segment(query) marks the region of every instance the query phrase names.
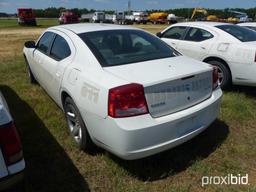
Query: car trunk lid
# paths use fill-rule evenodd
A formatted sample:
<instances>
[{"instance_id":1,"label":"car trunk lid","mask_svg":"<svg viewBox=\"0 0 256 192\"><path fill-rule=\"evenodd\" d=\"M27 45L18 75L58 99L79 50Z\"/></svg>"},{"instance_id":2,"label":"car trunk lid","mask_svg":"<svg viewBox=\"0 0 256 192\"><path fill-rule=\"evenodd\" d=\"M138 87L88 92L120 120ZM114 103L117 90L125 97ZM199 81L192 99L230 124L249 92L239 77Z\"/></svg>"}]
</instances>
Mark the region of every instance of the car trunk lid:
<instances>
[{"instance_id":1,"label":"car trunk lid","mask_svg":"<svg viewBox=\"0 0 256 192\"><path fill-rule=\"evenodd\" d=\"M151 117L158 117L166 115L185 109L203 101L211 96L212 90L212 69L209 65L181 56L178 57L155 60L133 64L111 67L105 67L104 70L114 75L133 83L139 83L143 85L146 99Z\"/></svg>"}]
</instances>

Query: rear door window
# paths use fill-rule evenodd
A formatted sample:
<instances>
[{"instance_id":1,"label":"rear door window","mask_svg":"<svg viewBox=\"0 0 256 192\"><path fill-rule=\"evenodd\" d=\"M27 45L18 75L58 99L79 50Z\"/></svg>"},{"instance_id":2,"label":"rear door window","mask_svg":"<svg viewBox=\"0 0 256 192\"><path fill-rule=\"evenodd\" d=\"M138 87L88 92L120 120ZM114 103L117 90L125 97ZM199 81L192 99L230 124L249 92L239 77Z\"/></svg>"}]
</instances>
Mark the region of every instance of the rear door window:
<instances>
[{"instance_id":1,"label":"rear door window","mask_svg":"<svg viewBox=\"0 0 256 192\"><path fill-rule=\"evenodd\" d=\"M177 27L173 27L164 32L164 35L163 33L162 38L177 39L182 39L184 36L186 32L187 28L188 27L179 26Z\"/></svg>"},{"instance_id":2,"label":"rear door window","mask_svg":"<svg viewBox=\"0 0 256 192\"><path fill-rule=\"evenodd\" d=\"M197 28L190 28L184 39L184 40L189 41L199 42L204 41L210 39L214 37L211 33L205 30Z\"/></svg>"},{"instance_id":3,"label":"rear door window","mask_svg":"<svg viewBox=\"0 0 256 192\"><path fill-rule=\"evenodd\" d=\"M50 54L51 57L56 60L59 61L64 59L71 55L71 51L69 46L67 42L64 38L59 35L56 35L55 39L54 40Z\"/></svg>"},{"instance_id":4,"label":"rear door window","mask_svg":"<svg viewBox=\"0 0 256 192\"><path fill-rule=\"evenodd\" d=\"M53 32L45 32L37 44L37 49L42 52L46 54L48 54L49 53L52 42L55 35Z\"/></svg>"},{"instance_id":5,"label":"rear door window","mask_svg":"<svg viewBox=\"0 0 256 192\"><path fill-rule=\"evenodd\" d=\"M215 26L218 28L233 36L242 42L247 42L256 41L256 35L255 31L252 30L245 27L243 27L236 25L217 25L219 26Z\"/></svg>"}]
</instances>

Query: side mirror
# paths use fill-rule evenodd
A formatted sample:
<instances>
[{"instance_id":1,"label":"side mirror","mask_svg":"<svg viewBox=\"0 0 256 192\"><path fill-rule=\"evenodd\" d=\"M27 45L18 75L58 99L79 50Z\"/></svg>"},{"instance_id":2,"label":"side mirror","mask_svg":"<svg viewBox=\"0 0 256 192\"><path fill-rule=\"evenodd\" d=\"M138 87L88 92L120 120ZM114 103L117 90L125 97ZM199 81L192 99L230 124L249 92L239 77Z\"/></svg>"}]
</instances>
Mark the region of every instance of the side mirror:
<instances>
[{"instance_id":1,"label":"side mirror","mask_svg":"<svg viewBox=\"0 0 256 192\"><path fill-rule=\"evenodd\" d=\"M162 33L161 32L157 32L159 33L156 33L156 36L160 38L162 37Z\"/></svg>"},{"instance_id":2,"label":"side mirror","mask_svg":"<svg viewBox=\"0 0 256 192\"><path fill-rule=\"evenodd\" d=\"M27 48L36 48L35 42L33 41L28 41L26 42L25 42L24 46Z\"/></svg>"}]
</instances>

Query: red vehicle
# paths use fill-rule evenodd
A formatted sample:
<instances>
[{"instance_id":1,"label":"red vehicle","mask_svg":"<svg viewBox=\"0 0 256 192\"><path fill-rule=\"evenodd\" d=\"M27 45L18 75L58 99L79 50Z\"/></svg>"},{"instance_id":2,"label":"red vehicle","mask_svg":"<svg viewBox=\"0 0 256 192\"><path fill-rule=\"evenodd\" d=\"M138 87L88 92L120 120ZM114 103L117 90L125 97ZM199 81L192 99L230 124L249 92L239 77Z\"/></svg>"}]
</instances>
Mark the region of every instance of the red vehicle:
<instances>
[{"instance_id":1,"label":"red vehicle","mask_svg":"<svg viewBox=\"0 0 256 192\"><path fill-rule=\"evenodd\" d=\"M34 13L32 9L30 8L19 8L18 11L18 24L23 25L35 25L36 27L36 18Z\"/></svg>"},{"instance_id":2,"label":"red vehicle","mask_svg":"<svg viewBox=\"0 0 256 192\"><path fill-rule=\"evenodd\" d=\"M79 23L80 21L79 16L74 13L70 11L64 11L66 12L62 12L59 18L60 25L61 24L66 24Z\"/></svg>"}]
</instances>

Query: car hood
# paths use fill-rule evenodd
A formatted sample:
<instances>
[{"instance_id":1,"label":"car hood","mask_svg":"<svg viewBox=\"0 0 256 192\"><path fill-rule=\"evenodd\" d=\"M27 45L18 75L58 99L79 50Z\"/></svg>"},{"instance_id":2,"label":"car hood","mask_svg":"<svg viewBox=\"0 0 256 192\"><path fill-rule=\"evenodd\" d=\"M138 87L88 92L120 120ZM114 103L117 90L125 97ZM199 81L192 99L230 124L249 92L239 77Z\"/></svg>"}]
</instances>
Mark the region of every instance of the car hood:
<instances>
[{"instance_id":1,"label":"car hood","mask_svg":"<svg viewBox=\"0 0 256 192\"><path fill-rule=\"evenodd\" d=\"M132 83L139 83L145 85L143 86L148 86L173 80L185 77L196 74L202 73L213 69L208 64L183 56L178 56L176 57L168 58L148 61L131 64L122 65L109 67L104 67L104 70L124 80L128 81Z\"/></svg>"}]
</instances>

